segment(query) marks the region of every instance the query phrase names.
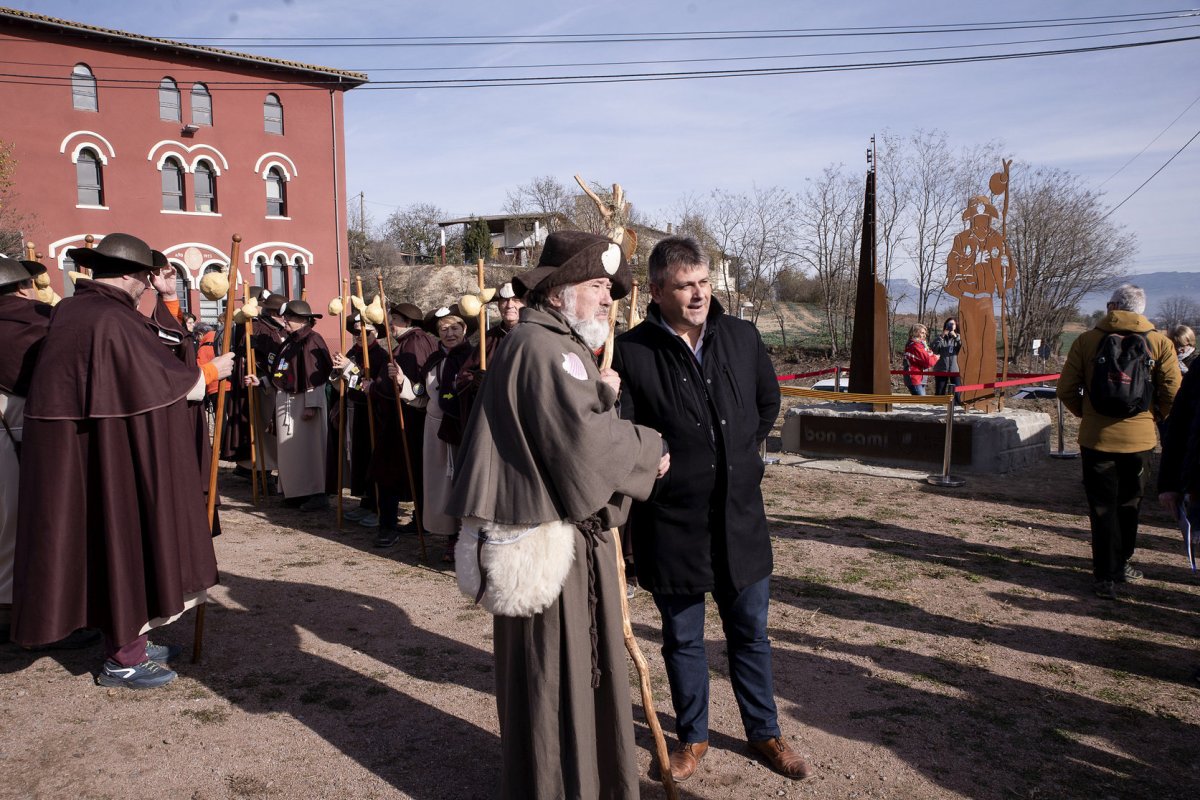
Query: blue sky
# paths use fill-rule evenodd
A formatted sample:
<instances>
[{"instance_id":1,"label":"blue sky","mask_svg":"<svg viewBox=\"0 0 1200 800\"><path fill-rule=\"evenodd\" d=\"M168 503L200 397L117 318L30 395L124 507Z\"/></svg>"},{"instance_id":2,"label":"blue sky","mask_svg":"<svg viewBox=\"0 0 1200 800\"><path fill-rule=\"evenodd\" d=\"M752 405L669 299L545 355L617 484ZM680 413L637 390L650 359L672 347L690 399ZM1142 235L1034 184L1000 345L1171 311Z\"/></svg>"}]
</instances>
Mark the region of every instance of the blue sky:
<instances>
[{"instance_id":1,"label":"blue sky","mask_svg":"<svg viewBox=\"0 0 1200 800\"><path fill-rule=\"evenodd\" d=\"M368 213L379 222L395 208L415 202L432 202L453 214L499 212L508 190L539 175L551 174L568 183L576 172L601 183L620 182L637 207L660 217L683 195L775 185L798 191L828 163L844 163L859 172L870 134L887 129L902 135L921 127L945 130L956 146L999 140L1016 160L1072 170L1115 203L1128 195L1200 129L1200 103L1196 103L1132 164L1110 177L1200 96L1200 41L1060 57L888 70L705 80L563 86L351 92L347 98L348 193L365 192ZM162 37L445 36L800 29L1023 20L1180 10L1187 5L1159 0L1140 2L950 2L729 0L608 0L600 4L478 0L417 3L392 0L250 0L90 2L57 0L11 3L25 10ZM228 42L221 46L370 73L373 80L535 74L528 64L781 55L1059 37L1185 25L1181 30L1005 48L1011 50L1068 47L1200 34L1200 15L1190 19L1132 25L1022 30L975 34L685 42L437 47L260 49ZM1200 259L1190 241L1198 220L1195 186L1200 176L1199 140L1113 215L1140 243L1133 271L1200 270ZM832 63L834 56L815 56L807 62L724 62L721 69L784 63ZM437 72L388 71L432 67L507 67L511 69ZM706 64L623 67L635 71L706 68ZM559 67L538 74L604 71L599 67Z\"/></svg>"}]
</instances>

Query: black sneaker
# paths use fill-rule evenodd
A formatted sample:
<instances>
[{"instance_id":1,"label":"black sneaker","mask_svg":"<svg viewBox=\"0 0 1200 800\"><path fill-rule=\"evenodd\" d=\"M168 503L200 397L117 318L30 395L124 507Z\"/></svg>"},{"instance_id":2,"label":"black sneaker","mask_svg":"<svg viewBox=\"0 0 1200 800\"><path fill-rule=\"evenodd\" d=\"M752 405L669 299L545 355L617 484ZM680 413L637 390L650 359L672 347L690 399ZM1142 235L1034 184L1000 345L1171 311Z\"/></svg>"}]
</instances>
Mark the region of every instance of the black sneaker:
<instances>
[{"instance_id":1,"label":"black sneaker","mask_svg":"<svg viewBox=\"0 0 1200 800\"><path fill-rule=\"evenodd\" d=\"M1118 598L1113 581L1097 581L1094 586L1094 592L1097 597L1110 600L1117 600Z\"/></svg>"},{"instance_id":2,"label":"black sneaker","mask_svg":"<svg viewBox=\"0 0 1200 800\"><path fill-rule=\"evenodd\" d=\"M397 526L395 529L398 533L405 534L414 534L418 532L417 526L415 520L410 520L402 525Z\"/></svg>"},{"instance_id":3,"label":"black sneaker","mask_svg":"<svg viewBox=\"0 0 1200 800\"><path fill-rule=\"evenodd\" d=\"M303 512L310 512L323 511L329 508L328 496L323 493L319 493L310 496L299 506L299 510Z\"/></svg>"},{"instance_id":4,"label":"black sneaker","mask_svg":"<svg viewBox=\"0 0 1200 800\"><path fill-rule=\"evenodd\" d=\"M106 660L101 671L96 679L97 684L103 686L136 689L144 689L161 687L175 679L178 675L173 671L153 660L148 659L135 667L124 667L111 660Z\"/></svg>"},{"instance_id":5,"label":"black sneaker","mask_svg":"<svg viewBox=\"0 0 1200 800\"><path fill-rule=\"evenodd\" d=\"M382 528L374 539L373 544L374 548L389 548L397 544L400 538L400 534L395 528Z\"/></svg>"},{"instance_id":6,"label":"black sneaker","mask_svg":"<svg viewBox=\"0 0 1200 800\"><path fill-rule=\"evenodd\" d=\"M183 648L179 645L160 645L152 643L147 643L146 651L146 655L148 659L164 664L174 660L182 653Z\"/></svg>"},{"instance_id":7,"label":"black sneaker","mask_svg":"<svg viewBox=\"0 0 1200 800\"><path fill-rule=\"evenodd\" d=\"M1121 577L1117 579L1117 582L1133 582L1141 579L1145 576L1143 572L1133 567L1128 563L1126 563L1123 568L1123 573Z\"/></svg>"}]
</instances>

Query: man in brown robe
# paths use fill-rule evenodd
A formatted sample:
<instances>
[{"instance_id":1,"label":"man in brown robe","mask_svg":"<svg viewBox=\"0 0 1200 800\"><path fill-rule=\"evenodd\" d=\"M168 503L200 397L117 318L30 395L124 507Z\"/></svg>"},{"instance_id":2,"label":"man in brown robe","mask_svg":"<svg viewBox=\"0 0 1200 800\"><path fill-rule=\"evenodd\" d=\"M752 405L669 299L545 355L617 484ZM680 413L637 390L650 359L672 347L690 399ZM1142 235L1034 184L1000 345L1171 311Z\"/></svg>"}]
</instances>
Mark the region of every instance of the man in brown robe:
<instances>
[{"instance_id":1,"label":"man in brown robe","mask_svg":"<svg viewBox=\"0 0 1200 800\"><path fill-rule=\"evenodd\" d=\"M525 305L524 300L516 295L512 283L506 283L497 291L496 299L501 321L487 330L484 346L487 363L492 363L496 349L520 322L520 311ZM461 418L465 424L469 418L485 372L480 369L480 350L477 342L475 342L471 355L460 369L455 382L461 409Z\"/></svg>"},{"instance_id":2,"label":"man in brown robe","mask_svg":"<svg viewBox=\"0 0 1200 800\"><path fill-rule=\"evenodd\" d=\"M438 348L438 340L421 327L423 316L421 309L409 302L390 305L388 323L391 329L394 365L388 362L382 378L373 381L369 391L376 410L376 439L369 475L376 482L380 494L381 526L374 545L381 548L393 546L401 533L416 533L416 520L422 515L423 479L423 449L427 395L412 396L413 403L403 402L404 438L402 442L394 398L398 376L403 374L412 394L413 386L423 388L423 366ZM414 518L402 526L396 524L399 504L410 500L414 505ZM413 470L410 483L409 466Z\"/></svg>"},{"instance_id":3,"label":"man in brown robe","mask_svg":"<svg viewBox=\"0 0 1200 800\"><path fill-rule=\"evenodd\" d=\"M92 280L79 280L74 295L55 307L26 403L16 553L12 639L28 647L58 641L81 626L98 627L105 636L106 659L96 679L101 685L146 688L167 684L176 674L158 662L169 657L169 648L148 644L146 633L204 600L206 590L218 581L212 541L198 482L202 480L194 449L195 428L187 403L202 401L206 382L229 375L233 358L221 355L202 370L185 365L160 344L155 330L135 304L149 284L153 258L149 245L129 234L109 234L95 249L71 249L68 256L92 271Z\"/></svg>"},{"instance_id":4,"label":"man in brown robe","mask_svg":"<svg viewBox=\"0 0 1200 800\"><path fill-rule=\"evenodd\" d=\"M0 642L8 641L11 618L14 555L16 536L20 467L19 449L22 438L24 404L38 351L48 328L50 306L37 300L33 277L24 262L0 256L0 356Z\"/></svg>"},{"instance_id":5,"label":"man in brown robe","mask_svg":"<svg viewBox=\"0 0 1200 800\"><path fill-rule=\"evenodd\" d=\"M321 511L329 507L325 481L328 419L325 387L332 368L332 358L322 337L314 330L313 325L322 315L313 313L307 301L296 300L283 303L280 312L287 335L271 362L268 378L274 387L274 424L279 484L285 504L307 511ZM257 376L247 376L246 381L255 387L261 382Z\"/></svg>"},{"instance_id":6,"label":"man in brown robe","mask_svg":"<svg viewBox=\"0 0 1200 800\"><path fill-rule=\"evenodd\" d=\"M518 327L507 338L489 367L463 438L461 464L450 500L449 513L464 518L457 559L460 587L478 595L493 613L497 691L503 757L499 797L526 800L637 798L639 793L631 704L622 637L617 554L608 530L624 521L632 497L645 499L670 462L655 431L620 419L615 407L619 382L612 370L598 371L591 353L606 340L608 306L630 290L631 277L619 247L603 237L572 231L552 234L545 244L538 269L525 278L534 283ZM563 566L553 574L543 567L552 562ZM509 554L527 551L525 563ZM531 542L540 552L527 553Z\"/></svg>"}]
</instances>

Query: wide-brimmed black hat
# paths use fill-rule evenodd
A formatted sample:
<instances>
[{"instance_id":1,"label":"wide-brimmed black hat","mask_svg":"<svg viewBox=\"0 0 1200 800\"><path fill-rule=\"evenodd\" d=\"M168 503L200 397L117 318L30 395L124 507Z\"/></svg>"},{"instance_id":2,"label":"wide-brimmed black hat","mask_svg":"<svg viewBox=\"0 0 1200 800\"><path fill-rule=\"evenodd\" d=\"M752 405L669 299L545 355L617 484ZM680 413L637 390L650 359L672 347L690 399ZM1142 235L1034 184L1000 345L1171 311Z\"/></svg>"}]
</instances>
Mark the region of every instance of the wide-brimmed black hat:
<instances>
[{"instance_id":1,"label":"wide-brimmed black hat","mask_svg":"<svg viewBox=\"0 0 1200 800\"><path fill-rule=\"evenodd\" d=\"M620 246L606 237L581 231L562 231L550 234L545 243L537 267L514 278L514 282L519 281L528 290L536 289L544 293L555 286L570 285L598 278L609 278L613 284L609 295L615 300L626 296L632 288L632 274Z\"/></svg>"},{"instance_id":2,"label":"wide-brimmed black hat","mask_svg":"<svg viewBox=\"0 0 1200 800\"><path fill-rule=\"evenodd\" d=\"M47 272L48 271L46 266L40 262L29 260L20 260L20 264L23 265L31 277L36 277Z\"/></svg>"},{"instance_id":3,"label":"wide-brimmed black hat","mask_svg":"<svg viewBox=\"0 0 1200 800\"><path fill-rule=\"evenodd\" d=\"M287 315L303 317L313 320L321 319L324 315L313 313L310 306L306 301L301 300L285 301L279 311L280 315Z\"/></svg>"},{"instance_id":4,"label":"wide-brimmed black hat","mask_svg":"<svg viewBox=\"0 0 1200 800\"><path fill-rule=\"evenodd\" d=\"M33 280L23 261L15 259L9 258L0 254L0 287L4 287L25 281Z\"/></svg>"},{"instance_id":5,"label":"wide-brimmed black hat","mask_svg":"<svg viewBox=\"0 0 1200 800\"><path fill-rule=\"evenodd\" d=\"M79 266L90 269L93 277L117 277L155 269L154 252L147 243L132 235L123 233L113 233L105 236L95 248L70 248L66 254Z\"/></svg>"},{"instance_id":6,"label":"wide-brimmed black hat","mask_svg":"<svg viewBox=\"0 0 1200 800\"><path fill-rule=\"evenodd\" d=\"M151 250L152 255L153 265L155 269L158 269L169 266L169 262L165 254L157 250Z\"/></svg>"},{"instance_id":7,"label":"wide-brimmed black hat","mask_svg":"<svg viewBox=\"0 0 1200 800\"><path fill-rule=\"evenodd\" d=\"M413 323L421 323L424 319L424 314L419 307L414 304L406 302L389 304L389 314L393 314L401 316Z\"/></svg>"},{"instance_id":8,"label":"wide-brimmed black hat","mask_svg":"<svg viewBox=\"0 0 1200 800\"><path fill-rule=\"evenodd\" d=\"M356 326L358 323L369 328L371 333L377 335L378 331L374 323L364 319L362 313L357 311L352 314L346 315L345 326L347 332L353 334L357 335Z\"/></svg>"}]
</instances>

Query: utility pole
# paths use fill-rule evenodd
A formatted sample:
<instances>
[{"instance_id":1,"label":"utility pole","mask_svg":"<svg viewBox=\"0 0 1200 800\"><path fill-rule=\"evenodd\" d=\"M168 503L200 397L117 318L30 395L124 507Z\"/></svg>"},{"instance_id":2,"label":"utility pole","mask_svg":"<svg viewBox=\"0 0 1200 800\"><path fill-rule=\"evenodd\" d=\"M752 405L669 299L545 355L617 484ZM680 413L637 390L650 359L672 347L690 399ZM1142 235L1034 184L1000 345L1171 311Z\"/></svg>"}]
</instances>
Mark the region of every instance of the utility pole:
<instances>
[{"instance_id":1,"label":"utility pole","mask_svg":"<svg viewBox=\"0 0 1200 800\"><path fill-rule=\"evenodd\" d=\"M360 190L360 231L363 237L364 243L365 245L366 237L365 206L365 192Z\"/></svg>"}]
</instances>

